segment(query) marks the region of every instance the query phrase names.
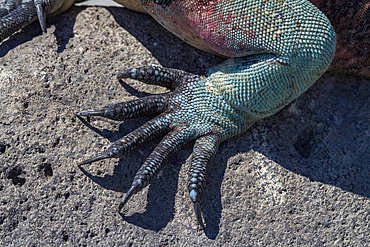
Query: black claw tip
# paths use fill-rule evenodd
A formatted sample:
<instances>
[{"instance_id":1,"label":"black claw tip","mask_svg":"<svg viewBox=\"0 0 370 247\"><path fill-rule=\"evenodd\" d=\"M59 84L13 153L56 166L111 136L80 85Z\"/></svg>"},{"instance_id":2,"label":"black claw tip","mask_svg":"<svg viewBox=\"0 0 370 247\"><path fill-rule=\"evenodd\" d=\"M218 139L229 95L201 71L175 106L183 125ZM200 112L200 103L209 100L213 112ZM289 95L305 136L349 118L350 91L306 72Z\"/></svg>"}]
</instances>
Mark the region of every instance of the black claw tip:
<instances>
[{"instance_id":1,"label":"black claw tip","mask_svg":"<svg viewBox=\"0 0 370 247\"><path fill-rule=\"evenodd\" d=\"M126 204L131 197L139 191L141 186L140 185L139 183L135 183L135 181L120 203L118 208L118 212L120 212Z\"/></svg>"},{"instance_id":2,"label":"black claw tip","mask_svg":"<svg viewBox=\"0 0 370 247\"><path fill-rule=\"evenodd\" d=\"M81 111L83 112L79 112L78 111L77 116L104 116L104 111Z\"/></svg>"},{"instance_id":3,"label":"black claw tip","mask_svg":"<svg viewBox=\"0 0 370 247\"><path fill-rule=\"evenodd\" d=\"M41 28L44 33L46 33L46 15L44 6L43 6L41 1L35 1L35 3L37 14Z\"/></svg>"},{"instance_id":4,"label":"black claw tip","mask_svg":"<svg viewBox=\"0 0 370 247\"><path fill-rule=\"evenodd\" d=\"M105 159L110 158L110 155L108 153L104 153L102 154L97 156L90 159L85 160L83 161L78 164L79 166L92 163L97 161Z\"/></svg>"},{"instance_id":5,"label":"black claw tip","mask_svg":"<svg viewBox=\"0 0 370 247\"><path fill-rule=\"evenodd\" d=\"M136 78L137 74L137 69L133 68L133 69L126 70L124 71L120 71L117 75L117 79L132 78Z\"/></svg>"},{"instance_id":6,"label":"black claw tip","mask_svg":"<svg viewBox=\"0 0 370 247\"><path fill-rule=\"evenodd\" d=\"M126 71L122 71L117 74L117 79L119 80L125 78L127 78L127 74Z\"/></svg>"},{"instance_id":7,"label":"black claw tip","mask_svg":"<svg viewBox=\"0 0 370 247\"><path fill-rule=\"evenodd\" d=\"M198 224L199 224L201 230L205 229L204 228L204 226L201 213L200 204L198 202L194 202L196 203L193 203L194 209Z\"/></svg>"}]
</instances>

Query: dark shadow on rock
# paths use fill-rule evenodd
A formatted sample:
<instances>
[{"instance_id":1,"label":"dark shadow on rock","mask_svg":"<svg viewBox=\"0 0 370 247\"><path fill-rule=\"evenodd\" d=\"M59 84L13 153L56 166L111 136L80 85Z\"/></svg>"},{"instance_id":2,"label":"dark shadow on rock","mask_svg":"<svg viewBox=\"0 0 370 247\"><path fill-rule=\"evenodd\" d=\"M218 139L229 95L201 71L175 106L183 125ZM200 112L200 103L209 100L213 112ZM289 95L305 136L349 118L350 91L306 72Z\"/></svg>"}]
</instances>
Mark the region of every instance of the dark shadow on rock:
<instances>
[{"instance_id":1,"label":"dark shadow on rock","mask_svg":"<svg viewBox=\"0 0 370 247\"><path fill-rule=\"evenodd\" d=\"M48 25L55 25L55 30L54 34L57 40L58 48L57 52L59 53L63 52L70 39L74 37L73 29L76 19L77 15L82 11L86 9L86 7L81 7L73 6L66 12L54 17L48 19Z\"/></svg>"},{"instance_id":2,"label":"dark shadow on rock","mask_svg":"<svg viewBox=\"0 0 370 247\"><path fill-rule=\"evenodd\" d=\"M199 74L203 74L211 67L223 61L225 59L219 57L192 47L169 32L148 15L138 13L128 9L113 7L108 8L118 24L126 30L150 51L163 67L167 67L179 69L189 72ZM167 48L171 46L171 50Z\"/></svg>"},{"instance_id":3,"label":"dark shadow on rock","mask_svg":"<svg viewBox=\"0 0 370 247\"><path fill-rule=\"evenodd\" d=\"M148 97L146 96L151 96L152 94L144 92L140 92L136 90L136 89L132 87L128 84L123 81L124 80L119 80L120 85L131 95L133 95L139 98Z\"/></svg>"},{"instance_id":4,"label":"dark shadow on rock","mask_svg":"<svg viewBox=\"0 0 370 247\"><path fill-rule=\"evenodd\" d=\"M276 115L264 121L273 122L281 128L289 130L296 128L298 132L291 132L284 136L271 136L272 145L276 149L265 155L287 169L293 172L309 178L310 180L332 185L346 191L370 198L370 156L367 148L370 144L366 132L369 128L368 115L370 92L369 88L364 79L354 77L342 81L338 75L335 85L330 85L332 78L319 81L306 93L296 100L299 109L303 112L294 123L287 123L284 116L288 111L287 107ZM316 101L319 105L313 110L308 108L307 102ZM300 122L300 117L305 118L305 125ZM294 126L301 124L302 128ZM362 84L357 80L363 80Z\"/></svg>"},{"instance_id":5,"label":"dark shadow on rock","mask_svg":"<svg viewBox=\"0 0 370 247\"><path fill-rule=\"evenodd\" d=\"M225 156L217 154L214 159L208 175L207 181L203 197L201 206L202 214L204 218L206 226L204 230L207 237L214 240L219 233L220 228L219 227L221 219L222 208L221 199L221 187L224 176L225 170L227 166L227 159L231 157L229 153ZM223 153L224 143L220 145L220 152ZM234 150L238 152L240 150Z\"/></svg>"},{"instance_id":6,"label":"dark shadow on rock","mask_svg":"<svg viewBox=\"0 0 370 247\"><path fill-rule=\"evenodd\" d=\"M116 138L114 138L115 134L114 136L115 131L113 131L106 129L100 130L100 129L95 127L90 124L90 117L86 117L86 119L82 117L78 116L77 117L85 126L101 136L105 138L106 138L112 142L116 140Z\"/></svg>"},{"instance_id":7,"label":"dark shadow on rock","mask_svg":"<svg viewBox=\"0 0 370 247\"><path fill-rule=\"evenodd\" d=\"M124 219L128 222L146 229L149 229L154 231L158 231L165 227L173 218L175 209L175 195L177 190L178 178L181 167L185 160L175 157L170 163L170 164L163 168L162 175L158 178L154 179L150 186L148 190L147 199L146 211L142 214L136 213L130 216L126 216L122 215ZM189 156L190 154L190 150L186 149ZM130 202L127 203L126 207L129 207Z\"/></svg>"}]
</instances>

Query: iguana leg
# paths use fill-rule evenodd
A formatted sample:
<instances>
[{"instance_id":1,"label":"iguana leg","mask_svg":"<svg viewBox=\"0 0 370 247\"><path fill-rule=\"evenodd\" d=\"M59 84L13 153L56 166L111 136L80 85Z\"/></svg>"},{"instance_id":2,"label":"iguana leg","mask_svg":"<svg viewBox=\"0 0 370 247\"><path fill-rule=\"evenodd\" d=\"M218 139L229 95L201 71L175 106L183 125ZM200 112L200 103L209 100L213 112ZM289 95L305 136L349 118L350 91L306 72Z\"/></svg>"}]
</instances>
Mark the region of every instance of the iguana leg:
<instances>
[{"instance_id":1,"label":"iguana leg","mask_svg":"<svg viewBox=\"0 0 370 247\"><path fill-rule=\"evenodd\" d=\"M55 15L65 11L72 6L75 0L9 0L0 0L0 42L15 32L28 25L34 21L38 18L42 30L46 33L46 17L51 15Z\"/></svg>"}]
</instances>

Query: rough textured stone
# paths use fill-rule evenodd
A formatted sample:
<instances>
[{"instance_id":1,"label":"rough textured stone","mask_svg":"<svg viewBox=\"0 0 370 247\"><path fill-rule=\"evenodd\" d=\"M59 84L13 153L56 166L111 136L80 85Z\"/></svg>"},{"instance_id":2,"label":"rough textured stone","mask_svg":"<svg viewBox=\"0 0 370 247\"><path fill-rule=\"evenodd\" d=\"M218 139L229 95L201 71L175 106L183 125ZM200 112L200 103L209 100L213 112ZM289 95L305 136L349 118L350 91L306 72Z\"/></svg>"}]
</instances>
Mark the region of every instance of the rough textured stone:
<instances>
[{"instance_id":1,"label":"rough textured stone","mask_svg":"<svg viewBox=\"0 0 370 247\"><path fill-rule=\"evenodd\" d=\"M121 84L114 77L122 69L154 64L181 69L191 72L201 73L222 59L188 46L163 29L150 17L121 8L75 7L66 13L48 20L48 34L42 34L37 22L0 44L0 246L65 245L133 246L150 245L223 245L238 246L275 245L364 246L369 243L370 179L369 80L360 78L326 75L307 92L279 113L256 124L245 134L232 139L221 145L210 174L202 207L207 226L204 232L198 230L186 187L187 171L191 145L186 146L160 174L150 187L132 198L125 209L125 217L117 213L117 207L123 193L127 191L136 172L158 140L119 160L102 161L80 169L76 165L79 161L103 150L105 146L137 127L150 118L129 120L123 123L97 118L82 122L74 114L81 110L95 109L107 104L167 91L166 89L129 80Z\"/></svg>"}]
</instances>

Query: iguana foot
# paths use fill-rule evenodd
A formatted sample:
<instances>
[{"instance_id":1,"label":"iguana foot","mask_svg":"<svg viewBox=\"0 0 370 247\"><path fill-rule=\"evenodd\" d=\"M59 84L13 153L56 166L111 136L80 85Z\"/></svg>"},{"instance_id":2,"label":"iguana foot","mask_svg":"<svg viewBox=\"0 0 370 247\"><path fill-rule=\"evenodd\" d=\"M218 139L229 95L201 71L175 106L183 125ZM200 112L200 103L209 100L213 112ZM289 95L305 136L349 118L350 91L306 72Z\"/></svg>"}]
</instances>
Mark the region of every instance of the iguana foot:
<instances>
[{"instance_id":1,"label":"iguana foot","mask_svg":"<svg viewBox=\"0 0 370 247\"><path fill-rule=\"evenodd\" d=\"M38 18L42 30L46 33L46 16L54 15L63 12L73 5L76 0L0 0L0 42L15 32L26 26L34 21Z\"/></svg>"},{"instance_id":2,"label":"iguana foot","mask_svg":"<svg viewBox=\"0 0 370 247\"><path fill-rule=\"evenodd\" d=\"M188 142L196 139L188 176L188 189L194 208L197 220L201 228L204 228L200 207L200 203L204 188L208 167L221 142L225 137L224 133L228 126L227 121L223 121L222 114L216 112L219 103L215 97L211 97L207 92L205 84L206 78L178 70L156 67L143 67L122 72L118 74L118 78L132 78L147 83L165 86L174 90L169 93L151 96L140 99L108 106L98 111L86 111L77 113L78 116L100 116L116 120L120 120L147 115L149 113L161 113L160 115L112 144L105 152L93 158L81 162L81 165L108 158L119 158L128 152L136 149L141 145L158 136L166 135L149 156L137 173L131 186L119 206L119 212L132 196L147 186L160 170Z\"/></svg>"}]
</instances>

